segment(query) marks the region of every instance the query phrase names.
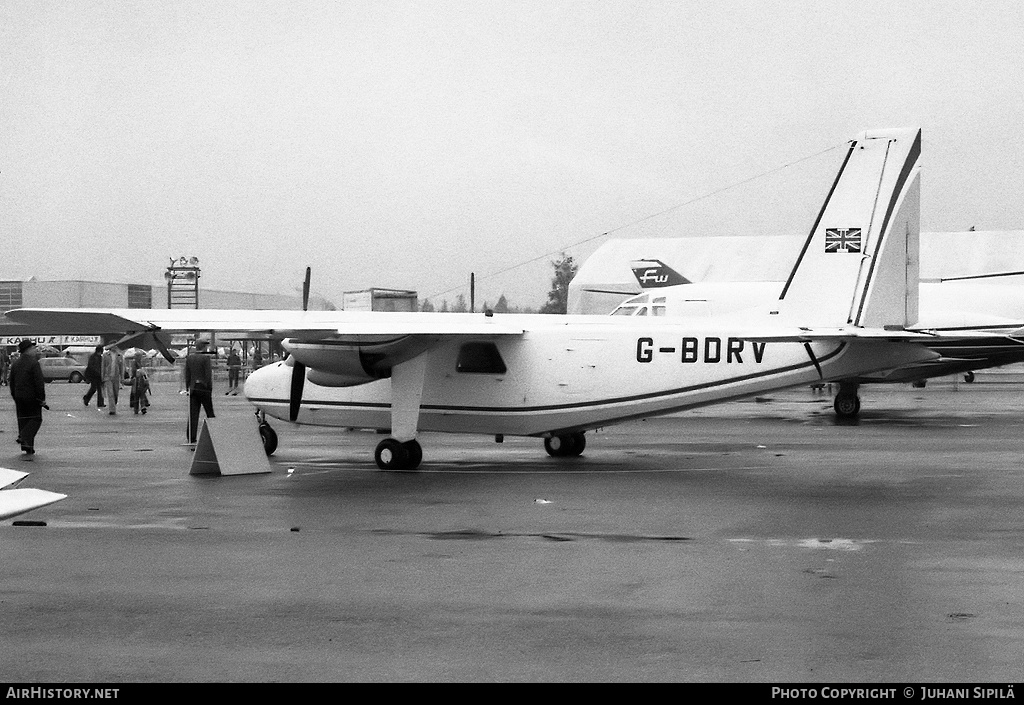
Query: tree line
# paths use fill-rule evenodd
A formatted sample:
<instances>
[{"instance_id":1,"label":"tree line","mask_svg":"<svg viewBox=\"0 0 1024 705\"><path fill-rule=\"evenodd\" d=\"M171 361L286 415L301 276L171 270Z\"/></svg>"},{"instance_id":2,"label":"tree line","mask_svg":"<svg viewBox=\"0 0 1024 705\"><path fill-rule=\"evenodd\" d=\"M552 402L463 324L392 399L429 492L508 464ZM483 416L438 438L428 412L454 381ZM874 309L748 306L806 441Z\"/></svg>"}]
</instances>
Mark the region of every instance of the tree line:
<instances>
[{"instance_id":1,"label":"tree line","mask_svg":"<svg viewBox=\"0 0 1024 705\"><path fill-rule=\"evenodd\" d=\"M551 287L547 295L547 301L537 310L530 307L511 306L503 293L493 305L484 300L482 311L490 310L496 313L524 313L563 314L567 313L568 287L579 269L572 256L562 253L559 258L551 262L554 271L551 282ZM459 294L451 305L447 299L443 299L439 307L435 307L430 299L423 299L419 310L426 312L451 312L458 313L469 312L469 306L464 294Z\"/></svg>"}]
</instances>

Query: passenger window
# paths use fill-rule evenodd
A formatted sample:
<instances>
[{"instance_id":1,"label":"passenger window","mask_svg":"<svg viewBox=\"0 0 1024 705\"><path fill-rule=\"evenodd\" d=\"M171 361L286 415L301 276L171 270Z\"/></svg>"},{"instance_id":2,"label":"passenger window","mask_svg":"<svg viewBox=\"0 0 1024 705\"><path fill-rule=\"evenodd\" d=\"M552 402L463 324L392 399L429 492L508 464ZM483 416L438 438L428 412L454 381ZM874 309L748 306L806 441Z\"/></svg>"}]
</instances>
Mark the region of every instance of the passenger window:
<instances>
[{"instance_id":1,"label":"passenger window","mask_svg":"<svg viewBox=\"0 0 1024 705\"><path fill-rule=\"evenodd\" d=\"M504 374L508 370L495 344L490 342L470 342L461 346L457 360L457 371L461 373Z\"/></svg>"}]
</instances>

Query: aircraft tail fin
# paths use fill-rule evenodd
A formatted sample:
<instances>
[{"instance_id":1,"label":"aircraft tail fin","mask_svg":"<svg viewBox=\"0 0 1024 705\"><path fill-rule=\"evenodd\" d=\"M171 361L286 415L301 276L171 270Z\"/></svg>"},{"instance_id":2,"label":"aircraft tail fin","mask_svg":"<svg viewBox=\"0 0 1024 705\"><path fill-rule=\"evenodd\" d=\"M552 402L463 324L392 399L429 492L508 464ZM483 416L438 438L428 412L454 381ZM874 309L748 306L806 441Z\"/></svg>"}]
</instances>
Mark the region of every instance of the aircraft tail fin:
<instances>
[{"instance_id":1,"label":"aircraft tail fin","mask_svg":"<svg viewBox=\"0 0 1024 705\"><path fill-rule=\"evenodd\" d=\"M865 131L851 141L848 153L781 294L775 313L805 325L873 327L899 329L915 324L918 313L920 186L918 164L921 148L921 130L917 128Z\"/></svg>"},{"instance_id":2,"label":"aircraft tail fin","mask_svg":"<svg viewBox=\"0 0 1024 705\"><path fill-rule=\"evenodd\" d=\"M667 265L656 259L644 259L631 262L631 266L634 276L642 289L657 288L691 283L690 281Z\"/></svg>"}]
</instances>

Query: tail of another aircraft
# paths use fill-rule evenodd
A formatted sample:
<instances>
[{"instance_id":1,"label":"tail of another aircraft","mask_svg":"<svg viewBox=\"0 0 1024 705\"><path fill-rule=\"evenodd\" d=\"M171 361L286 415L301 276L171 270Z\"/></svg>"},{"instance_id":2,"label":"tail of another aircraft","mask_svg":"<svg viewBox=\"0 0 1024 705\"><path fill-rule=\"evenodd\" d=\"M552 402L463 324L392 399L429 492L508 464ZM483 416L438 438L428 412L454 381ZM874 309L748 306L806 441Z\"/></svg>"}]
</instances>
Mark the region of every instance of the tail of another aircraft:
<instances>
[{"instance_id":1,"label":"tail of another aircraft","mask_svg":"<svg viewBox=\"0 0 1024 705\"><path fill-rule=\"evenodd\" d=\"M917 128L866 131L853 140L838 175L784 287L777 308L780 315L804 325L882 327L898 330L914 324L918 316L920 190L918 162L921 150L921 131Z\"/></svg>"},{"instance_id":2,"label":"tail of another aircraft","mask_svg":"<svg viewBox=\"0 0 1024 705\"><path fill-rule=\"evenodd\" d=\"M661 261L656 259L645 259L632 262L631 267L634 275L642 289L657 288L691 283L690 281Z\"/></svg>"}]
</instances>

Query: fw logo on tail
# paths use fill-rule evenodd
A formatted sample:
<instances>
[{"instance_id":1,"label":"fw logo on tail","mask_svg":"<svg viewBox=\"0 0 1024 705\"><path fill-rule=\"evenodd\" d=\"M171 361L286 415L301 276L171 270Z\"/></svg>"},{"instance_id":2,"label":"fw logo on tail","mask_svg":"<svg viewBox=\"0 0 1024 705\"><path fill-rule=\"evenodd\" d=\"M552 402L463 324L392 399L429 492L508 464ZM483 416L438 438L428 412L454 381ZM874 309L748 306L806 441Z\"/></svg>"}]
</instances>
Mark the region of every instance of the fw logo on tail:
<instances>
[{"instance_id":1,"label":"fw logo on tail","mask_svg":"<svg viewBox=\"0 0 1024 705\"><path fill-rule=\"evenodd\" d=\"M665 287L691 283L690 281L674 270L657 259L632 261L631 266L635 278L643 289Z\"/></svg>"}]
</instances>

